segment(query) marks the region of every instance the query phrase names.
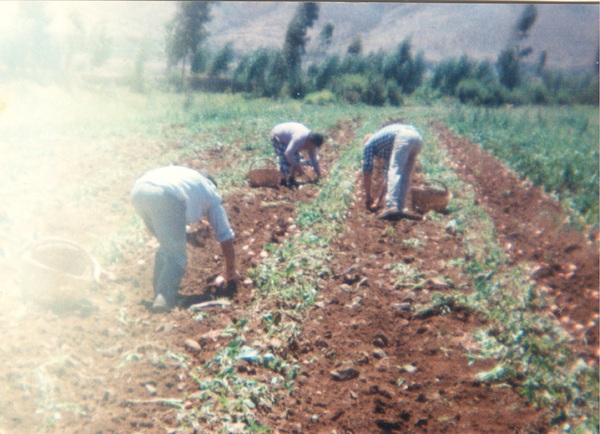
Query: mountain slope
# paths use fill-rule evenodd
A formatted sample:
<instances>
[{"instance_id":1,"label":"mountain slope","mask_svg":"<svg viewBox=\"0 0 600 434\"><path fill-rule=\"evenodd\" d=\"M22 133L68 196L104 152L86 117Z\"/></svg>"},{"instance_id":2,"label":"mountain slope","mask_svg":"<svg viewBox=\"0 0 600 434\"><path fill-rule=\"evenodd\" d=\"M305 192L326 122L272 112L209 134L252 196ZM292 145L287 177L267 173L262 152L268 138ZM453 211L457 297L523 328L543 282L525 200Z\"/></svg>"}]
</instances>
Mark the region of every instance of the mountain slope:
<instances>
[{"instance_id":1,"label":"mountain slope","mask_svg":"<svg viewBox=\"0 0 600 434\"><path fill-rule=\"evenodd\" d=\"M349 43L358 35L362 38L364 51L390 50L405 39L410 37L414 51L422 51L428 61L438 61L449 56L454 57L466 54L473 58L494 60L510 38L513 28L525 5L515 4L444 3L438 4L406 3L333 3L321 3L320 18L309 34L315 41L322 26L329 21L334 24L333 51L344 52ZM548 51L548 64L569 67L591 66L595 61L598 48L599 4L539 4L538 16L528 41L534 49L534 56L544 50ZM298 3L278 2L224 2L214 8L213 19L210 25L211 39L217 46L227 41L233 41L237 50L245 51L261 45L278 47L282 45L287 26L295 11Z\"/></svg>"},{"instance_id":2,"label":"mountain slope","mask_svg":"<svg viewBox=\"0 0 600 434\"><path fill-rule=\"evenodd\" d=\"M344 53L352 40L358 36L362 39L364 52L393 49L406 38L410 38L414 52L422 51L426 61L436 62L449 57L457 57L465 54L474 59L495 61L499 53L506 45L525 5L513 3L426 3L326 2L320 4L319 19L309 31L310 41L308 51L316 42L320 31L328 21L334 24L333 42L329 52ZM73 27L72 18L75 14L88 34L99 27L105 28L114 43L114 57L127 63L138 50L142 40L152 40L157 63L164 61L165 25L175 16L177 1L88 1L84 2L40 2L46 9L51 31L67 36ZM537 4L538 16L527 42L535 50L529 61L535 62L542 51L548 51L547 64L552 66L586 68L594 66L597 58L599 39L599 17L600 7L599 3L577 4ZM260 47L282 47L288 25L296 10L298 2L266 2L230 1L215 3L208 29L210 33L208 43L216 50L230 40L238 52L248 52ZM1 2L0 7L0 42L10 40L22 27L19 17L21 2Z\"/></svg>"}]
</instances>

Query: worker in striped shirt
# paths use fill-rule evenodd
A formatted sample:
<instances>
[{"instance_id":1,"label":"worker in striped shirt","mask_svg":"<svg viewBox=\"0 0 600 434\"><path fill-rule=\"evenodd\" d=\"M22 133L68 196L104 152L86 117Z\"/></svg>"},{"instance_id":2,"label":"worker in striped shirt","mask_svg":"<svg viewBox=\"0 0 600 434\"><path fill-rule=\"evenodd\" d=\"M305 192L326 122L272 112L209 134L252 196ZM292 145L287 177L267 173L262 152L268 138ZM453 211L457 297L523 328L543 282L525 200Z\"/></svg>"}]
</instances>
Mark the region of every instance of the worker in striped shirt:
<instances>
[{"instance_id":1,"label":"worker in striped shirt","mask_svg":"<svg viewBox=\"0 0 600 434\"><path fill-rule=\"evenodd\" d=\"M416 162L416 158L422 147L423 140L417 129L411 125L394 123L384 127L372 134L366 135L364 139L363 158L363 184L365 192L365 205L368 210L377 211L385 204L385 209L378 215L378 219L417 218L418 216L410 212L404 212L404 206L410 185L410 178ZM373 198L371 191L373 167L373 158L383 158L385 165L385 171L387 179L377 197Z\"/></svg>"}]
</instances>

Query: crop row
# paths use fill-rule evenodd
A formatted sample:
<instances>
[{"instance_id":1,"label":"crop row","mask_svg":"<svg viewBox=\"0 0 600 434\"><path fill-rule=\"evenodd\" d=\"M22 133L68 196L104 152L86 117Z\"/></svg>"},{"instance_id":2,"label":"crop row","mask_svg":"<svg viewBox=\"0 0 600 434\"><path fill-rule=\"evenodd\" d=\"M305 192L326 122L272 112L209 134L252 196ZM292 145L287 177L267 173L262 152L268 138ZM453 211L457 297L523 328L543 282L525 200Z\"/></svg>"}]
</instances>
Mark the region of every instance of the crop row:
<instances>
[{"instance_id":1,"label":"crop row","mask_svg":"<svg viewBox=\"0 0 600 434\"><path fill-rule=\"evenodd\" d=\"M530 180L566 203L589 224L597 223L599 190L599 123L598 109L589 107L557 108L526 107L487 109L462 106L457 106L446 119L447 123L459 133L480 144L510 166L521 176Z\"/></svg>"}]
</instances>

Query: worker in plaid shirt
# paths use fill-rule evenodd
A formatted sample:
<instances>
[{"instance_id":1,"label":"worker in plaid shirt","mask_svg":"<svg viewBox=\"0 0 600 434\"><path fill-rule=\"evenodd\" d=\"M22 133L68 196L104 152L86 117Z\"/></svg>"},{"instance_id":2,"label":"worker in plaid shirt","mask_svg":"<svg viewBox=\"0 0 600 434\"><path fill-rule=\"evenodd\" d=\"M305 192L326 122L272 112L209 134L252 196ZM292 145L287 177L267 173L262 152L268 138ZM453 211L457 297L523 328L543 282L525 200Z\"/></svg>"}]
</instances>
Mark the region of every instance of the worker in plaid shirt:
<instances>
[{"instance_id":1,"label":"worker in plaid shirt","mask_svg":"<svg viewBox=\"0 0 600 434\"><path fill-rule=\"evenodd\" d=\"M386 126L374 133L366 135L364 139L363 158L363 183L366 197L365 204L368 210L375 211L381 208L385 199L385 210L377 217L381 219L408 218L419 218L410 212L404 212L404 205L410 186L410 177L416 162L416 158L422 147L422 137L414 126L396 123ZM373 167L373 161L375 157L384 159L387 179L375 201L371 194L371 190Z\"/></svg>"}]
</instances>

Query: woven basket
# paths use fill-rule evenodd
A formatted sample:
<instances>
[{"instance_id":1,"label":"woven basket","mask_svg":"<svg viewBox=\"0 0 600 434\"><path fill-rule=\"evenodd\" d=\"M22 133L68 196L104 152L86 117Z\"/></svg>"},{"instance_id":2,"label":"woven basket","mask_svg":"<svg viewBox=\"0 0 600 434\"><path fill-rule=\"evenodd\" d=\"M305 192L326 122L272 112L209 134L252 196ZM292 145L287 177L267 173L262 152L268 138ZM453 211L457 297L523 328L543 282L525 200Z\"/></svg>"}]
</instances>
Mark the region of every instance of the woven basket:
<instances>
[{"instance_id":1,"label":"woven basket","mask_svg":"<svg viewBox=\"0 0 600 434\"><path fill-rule=\"evenodd\" d=\"M443 189L434 188L426 185L424 186L416 186L411 188L411 192L412 208L419 213L425 213L431 210L442 213L447 211L449 202L452 196L445 183L438 180L430 180L441 185Z\"/></svg>"},{"instance_id":2,"label":"woven basket","mask_svg":"<svg viewBox=\"0 0 600 434\"><path fill-rule=\"evenodd\" d=\"M33 301L40 304L49 305L65 304L82 298L87 290L92 289L99 279L100 268L98 263L83 247L72 241L56 238L50 238L38 242L27 249L21 257L21 287L24 301Z\"/></svg>"},{"instance_id":3,"label":"woven basket","mask_svg":"<svg viewBox=\"0 0 600 434\"><path fill-rule=\"evenodd\" d=\"M281 176L279 171L271 160L264 158L255 161L251 164L250 169L246 176L248 182L251 187L279 187ZM253 168L257 163L261 163L264 165L259 168Z\"/></svg>"}]
</instances>

